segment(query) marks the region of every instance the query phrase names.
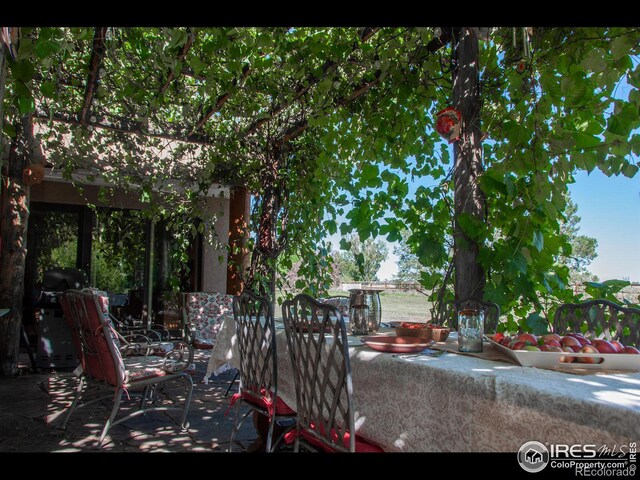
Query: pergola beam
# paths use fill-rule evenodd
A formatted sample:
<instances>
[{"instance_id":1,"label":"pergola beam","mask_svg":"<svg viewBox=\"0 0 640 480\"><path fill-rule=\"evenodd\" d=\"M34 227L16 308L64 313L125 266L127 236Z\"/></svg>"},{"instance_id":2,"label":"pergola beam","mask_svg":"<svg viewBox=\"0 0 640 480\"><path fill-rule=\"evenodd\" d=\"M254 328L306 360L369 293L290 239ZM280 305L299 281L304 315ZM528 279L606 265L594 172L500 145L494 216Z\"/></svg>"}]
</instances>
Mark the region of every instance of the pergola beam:
<instances>
[{"instance_id":1,"label":"pergola beam","mask_svg":"<svg viewBox=\"0 0 640 480\"><path fill-rule=\"evenodd\" d=\"M187 29L188 34L188 38L184 45L183 45L177 58L178 62L183 62L187 54L194 42L196 38L196 34L189 29ZM160 98L164 93L171 83L175 78L175 71L172 69L170 69L167 75L167 79L160 89L155 98Z\"/></svg>"},{"instance_id":2,"label":"pergola beam","mask_svg":"<svg viewBox=\"0 0 640 480\"><path fill-rule=\"evenodd\" d=\"M365 27L360 33L360 38L363 43L368 41L376 32L380 30L380 27Z\"/></svg>"},{"instance_id":3,"label":"pergola beam","mask_svg":"<svg viewBox=\"0 0 640 480\"><path fill-rule=\"evenodd\" d=\"M440 36L433 38L427 45L416 50L416 56L422 58L427 55L434 53L452 41L452 27L440 27L441 31ZM335 106L345 106L349 103L366 94L369 90L380 82L380 71L375 71L376 78L371 81L362 83L356 88L352 94L347 97L340 99L335 102ZM297 122L287 129L278 141L283 143L294 139L308 129L308 122L306 118ZM375 32L372 32L366 39L368 40ZM361 34L361 38L365 35Z\"/></svg>"},{"instance_id":4,"label":"pergola beam","mask_svg":"<svg viewBox=\"0 0 640 480\"><path fill-rule=\"evenodd\" d=\"M79 121L67 113L57 113L52 116L39 112L34 115L39 119L51 119L69 124L99 128L124 133L146 136L202 145L213 146L215 139L197 133L215 113L219 112L233 95L233 91L228 91L220 95L213 104L190 130L186 128L169 133L158 133L150 132L139 122L126 119L119 119L114 122L104 122L99 119L90 122L90 109L99 79L100 64L105 50L106 27L98 27L95 32L88 77L85 93L85 99ZM253 120L241 136L245 137L254 133L300 99L340 64L332 60L326 60L321 69L322 73L317 76L312 74L307 77L306 86L300 87L291 99L276 105L269 112L269 116ZM413 62L421 61L424 57L437 51L451 41L451 27L440 27L441 34L429 41L427 45L417 48L410 57ZM354 89L352 94L334 100L332 108L342 107L362 96L381 81L380 71L375 71L376 78L370 81L364 81ZM277 142L286 142L294 139L308 129L307 117L290 125L279 138ZM189 69L182 68L176 71L170 71L157 96L161 96L175 79L177 74L190 75ZM178 59L182 63L195 41L196 34L190 31L188 39L181 47ZM378 27L365 27L359 31L358 38L363 43L368 41L381 29ZM245 82L251 71L249 65L244 66L241 77L233 80L234 87ZM356 42L352 52L359 48Z\"/></svg>"},{"instance_id":5,"label":"pergola beam","mask_svg":"<svg viewBox=\"0 0 640 480\"><path fill-rule=\"evenodd\" d=\"M326 74L338 64L330 60L326 60L322 67L322 75L318 77L312 75L308 77L307 82L308 83L307 87L302 88L296 93L292 99L286 102L275 105L271 110L268 117L261 118L254 121L247 129L244 134L245 137L251 135L265 124L276 117L277 115L297 101L322 79L325 78Z\"/></svg>"},{"instance_id":6,"label":"pergola beam","mask_svg":"<svg viewBox=\"0 0 640 480\"><path fill-rule=\"evenodd\" d=\"M369 82L364 82L356 88L352 94L336 101L334 106L344 106L362 96L370 90L374 86L380 82L379 71L375 79ZM306 117L305 119L300 120L289 127L278 140L277 142L281 144L285 143L294 139L306 131L308 127L308 121Z\"/></svg>"},{"instance_id":7,"label":"pergola beam","mask_svg":"<svg viewBox=\"0 0 640 480\"><path fill-rule=\"evenodd\" d=\"M143 128L142 124L138 122L122 120L117 123L104 123L97 121L93 122L89 121L85 124L79 121L74 114L56 112L52 115L37 111L33 114L35 119L59 122L71 125L87 127L87 126L122 133L131 134L182 142L210 146L215 146L214 140L206 136L195 134L191 134L184 136L174 134L158 133L150 132Z\"/></svg>"},{"instance_id":8,"label":"pergola beam","mask_svg":"<svg viewBox=\"0 0 640 480\"><path fill-rule=\"evenodd\" d=\"M196 124L191 131L191 134L193 134L198 130L203 127L206 123L215 113L219 112L231 96L231 92L225 92L217 98L216 102L213 107L209 108ZM251 72L250 66L244 65L242 75L239 82L237 78L233 80L233 85L235 88L238 84L242 85L247 78Z\"/></svg>"},{"instance_id":9,"label":"pergola beam","mask_svg":"<svg viewBox=\"0 0 640 480\"><path fill-rule=\"evenodd\" d=\"M306 80L307 86L298 90L294 96L288 101L276 105L269 111L269 116L255 120L247 129L244 134L245 137L251 135L265 124L273 119L284 110L295 103L307 93L317 84L323 79L326 78L327 74L336 69L340 64L331 60L326 60L321 69L323 73L319 76L310 75ZM367 42L381 28L377 27L366 27L360 34L360 39L362 43ZM358 47L357 42L353 47L352 54Z\"/></svg>"},{"instance_id":10,"label":"pergola beam","mask_svg":"<svg viewBox=\"0 0 640 480\"><path fill-rule=\"evenodd\" d=\"M85 88L84 100L80 115L80 123L85 126L89 121L93 99L98 86L99 78L99 71L105 51L105 40L107 27L97 27L95 30L91 54L89 64L89 71Z\"/></svg>"}]
</instances>

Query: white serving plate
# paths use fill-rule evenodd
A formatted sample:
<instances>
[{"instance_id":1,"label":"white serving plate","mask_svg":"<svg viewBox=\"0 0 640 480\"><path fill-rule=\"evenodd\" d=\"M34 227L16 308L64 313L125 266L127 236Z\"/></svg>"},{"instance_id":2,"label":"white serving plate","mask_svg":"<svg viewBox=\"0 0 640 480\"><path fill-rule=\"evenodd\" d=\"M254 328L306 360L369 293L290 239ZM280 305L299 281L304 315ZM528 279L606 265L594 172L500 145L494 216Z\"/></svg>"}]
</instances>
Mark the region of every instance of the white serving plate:
<instances>
[{"instance_id":1,"label":"white serving plate","mask_svg":"<svg viewBox=\"0 0 640 480\"><path fill-rule=\"evenodd\" d=\"M625 354L621 353L615 354L583 353L529 351L525 350L512 350L492 340L492 337L487 337L493 346L521 365L526 367L549 368L555 368L609 370L640 370L640 355L636 354ZM574 361L570 363L560 361L566 357L582 357L602 359L601 363L583 363Z\"/></svg>"}]
</instances>

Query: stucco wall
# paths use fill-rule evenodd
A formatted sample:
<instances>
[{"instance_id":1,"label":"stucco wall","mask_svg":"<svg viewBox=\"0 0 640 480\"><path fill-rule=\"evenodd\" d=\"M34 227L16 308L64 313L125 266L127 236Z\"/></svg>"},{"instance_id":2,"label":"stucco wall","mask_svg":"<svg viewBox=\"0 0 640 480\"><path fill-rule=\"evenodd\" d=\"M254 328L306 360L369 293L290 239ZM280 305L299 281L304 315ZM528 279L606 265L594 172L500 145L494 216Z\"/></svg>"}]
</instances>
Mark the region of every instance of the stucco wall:
<instances>
[{"instance_id":1,"label":"stucco wall","mask_svg":"<svg viewBox=\"0 0 640 480\"><path fill-rule=\"evenodd\" d=\"M208 234L205 234L205 238L203 242L202 285L202 291L221 292L226 294L227 282L227 256L226 251L217 249L207 241ZM226 245L228 238L229 214L229 200L227 195L227 198L211 198L207 199L207 204L211 212L213 212L218 216L215 225L215 230L217 237L217 241L221 242Z\"/></svg>"}]
</instances>

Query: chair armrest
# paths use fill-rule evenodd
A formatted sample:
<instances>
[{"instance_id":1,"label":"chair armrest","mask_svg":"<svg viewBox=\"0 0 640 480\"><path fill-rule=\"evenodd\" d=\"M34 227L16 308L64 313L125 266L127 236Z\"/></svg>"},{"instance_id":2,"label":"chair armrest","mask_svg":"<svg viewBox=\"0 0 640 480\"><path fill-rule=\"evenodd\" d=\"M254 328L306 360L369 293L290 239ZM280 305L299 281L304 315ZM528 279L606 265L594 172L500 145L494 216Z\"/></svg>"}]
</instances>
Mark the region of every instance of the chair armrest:
<instances>
[{"instance_id":1,"label":"chair armrest","mask_svg":"<svg viewBox=\"0 0 640 480\"><path fill-rule=\"evenodd\" d=\"M163 368L166 372L177 373L182 372L188 369L193 364L194 356L194 349L192 345L183 341L174 342L174 349L166 354L164 357Z\"/></svg>"},{"instance_id":2,"label":"chair armrest","mask_svg":"<svg viewBox=\"0 0 640 480\"><path fill-rule=\"evenodd\" d=\"M126 356L131 355L141 355L146 356L151 354L153 350L153 345L159 342L154 342L148 337L140 333L130 333L124 336L120 336L122 344L120 348L121 353Z\"/></svg>"}]
</instances>

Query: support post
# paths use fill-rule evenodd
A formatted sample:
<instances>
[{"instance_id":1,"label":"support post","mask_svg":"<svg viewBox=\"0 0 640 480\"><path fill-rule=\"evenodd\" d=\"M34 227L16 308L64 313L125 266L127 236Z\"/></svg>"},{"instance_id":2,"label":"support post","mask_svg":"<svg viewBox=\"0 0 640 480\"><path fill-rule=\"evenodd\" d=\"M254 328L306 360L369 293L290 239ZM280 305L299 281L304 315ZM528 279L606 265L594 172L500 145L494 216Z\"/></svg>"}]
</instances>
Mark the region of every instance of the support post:
<instances>
[{"instance_id":1,"label":"support post","mask_svg":"<svg viewBox=\"0 0 640 480\"><path fill-rule=\"evenodd\" d=\"M453 106L462 114L461 137L454 145L454 160L455 164L454 181L455 189L454 193L455 215L454 238L455 292L456 299L464 299L472 297L483 298L486 274L478 261L479 245L465 234L458 220L462 214L466 214L482 222L486 203L478 182L479 176L483 169L480 122L480 109L478 51L479 47L477 35L472 27L462 27L453 33Z\"/></svg>"}]
</instances>

